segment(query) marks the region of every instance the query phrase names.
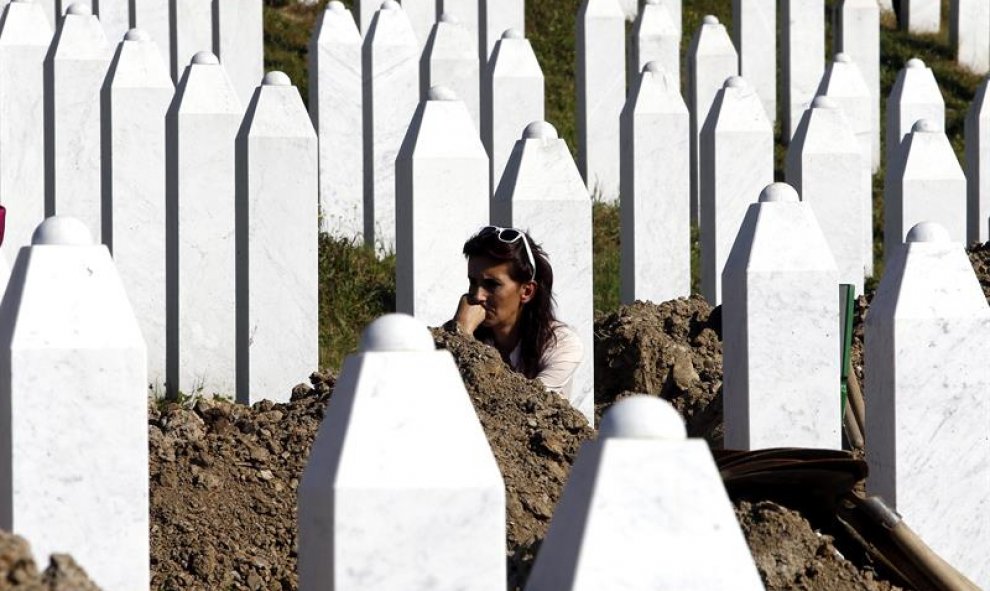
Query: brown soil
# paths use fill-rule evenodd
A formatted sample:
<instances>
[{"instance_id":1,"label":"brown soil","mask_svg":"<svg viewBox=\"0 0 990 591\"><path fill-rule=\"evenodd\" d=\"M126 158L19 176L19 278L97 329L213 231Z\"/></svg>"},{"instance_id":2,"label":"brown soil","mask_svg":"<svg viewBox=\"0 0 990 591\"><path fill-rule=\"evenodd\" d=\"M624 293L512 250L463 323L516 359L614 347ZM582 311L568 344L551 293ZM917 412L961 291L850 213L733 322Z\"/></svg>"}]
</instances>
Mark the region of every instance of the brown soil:
<instances>
[{"instance_id":1,"label":"brown soil","mask_svg":"<svg viewBox=\"0 0 990 591\"><path fill-rule=\"evenodd\" d=\"M736 514L745 534L759 572L768 591L833 591L837 590L892 591L898 588L885 581L876 580L873 571L860 571L836 550L830 537L814 531L801 514L768 501L753 503L743 501L736 507Z\"/></svg>"},{"instance_id":2,"label":"brown soil","mask_svg":"<svg viewBox=\"0 0 990 591\"><path fill-rule=\"evenodd\" d=\"M660 304L638 302L598 319L595 324L596 412L598 416L615 401L636 393L657 395L669 401L685 418L690 436L706 438L715 449L722 447L722 406L721 402L722 356L720 308L713 309L704 298L696 295L686 299L680 299Z\"/></svg>"},{"instance_id":3,"label":"brown soil","mask_svg":"<svg viewBox=\"0 0 990 591\"><path fill-rule=\"evenodd\" d=\"M0 531L0 589L12 591L99 591L98 587L90 580L82 568L77 565L71 557L63 554L52 555L48 567L39 574L28 542L16 535Z\"/></svg>"}]
</instances>

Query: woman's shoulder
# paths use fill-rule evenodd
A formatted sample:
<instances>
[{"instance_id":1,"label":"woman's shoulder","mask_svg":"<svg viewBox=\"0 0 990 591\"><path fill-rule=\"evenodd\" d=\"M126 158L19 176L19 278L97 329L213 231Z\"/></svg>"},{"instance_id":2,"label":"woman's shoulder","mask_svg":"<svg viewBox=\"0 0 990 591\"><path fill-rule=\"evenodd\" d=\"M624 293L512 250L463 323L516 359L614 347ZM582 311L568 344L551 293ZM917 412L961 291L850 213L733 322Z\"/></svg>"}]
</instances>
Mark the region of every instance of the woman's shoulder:
<instances>
[{"instance_id":1,"label":"woman's shoulder","mask_svg":"<svg viewBox=\"0 0 990 591\"><path fill-rule=\"evenodd\" d=\"M549 355L553 357L561 357L573 359L579 361L583 358L584 348L580 338L576 332L568 325L558 320L554 325L555 343Z\"/></svg>"}]
</instances>

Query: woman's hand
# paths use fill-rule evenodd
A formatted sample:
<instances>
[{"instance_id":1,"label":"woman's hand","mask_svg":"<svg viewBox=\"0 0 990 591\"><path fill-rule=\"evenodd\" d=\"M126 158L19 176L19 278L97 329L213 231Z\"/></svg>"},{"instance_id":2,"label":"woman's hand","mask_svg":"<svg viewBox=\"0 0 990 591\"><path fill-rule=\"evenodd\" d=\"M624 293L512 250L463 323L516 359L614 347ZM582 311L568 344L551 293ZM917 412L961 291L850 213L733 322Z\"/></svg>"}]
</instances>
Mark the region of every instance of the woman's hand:
<instances>
[{"instance_id":1,"label":"woman's hand","mask_svg":"<svg viewBox=\"0 0 990 591\"><path fill-rule=\"evenodd\" d=\"M486 312L482 305L473 303L472 298L467 294L463 294L460 299L454 319L461 331L468 335L472 335L485 319Z\"/></svg>"}]
</instances>

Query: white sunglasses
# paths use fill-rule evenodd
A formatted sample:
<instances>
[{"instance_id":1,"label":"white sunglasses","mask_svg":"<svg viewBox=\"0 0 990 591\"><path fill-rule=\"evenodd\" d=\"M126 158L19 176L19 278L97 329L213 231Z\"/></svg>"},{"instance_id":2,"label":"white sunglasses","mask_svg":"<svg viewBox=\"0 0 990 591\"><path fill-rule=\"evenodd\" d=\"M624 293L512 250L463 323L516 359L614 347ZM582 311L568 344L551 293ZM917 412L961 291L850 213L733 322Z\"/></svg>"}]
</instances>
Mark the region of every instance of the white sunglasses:
<instances>
[{"instance_id":1,"label":"white sunglasses","mask_svg":"<svg viewBox=\"0 0 990 591\"><path fill-rule=\"evenodd\" d=\"M535 281L536 266L533 254L525 232L516 228L505 228L491 225L484 228L479 232L479 236L483 236L493 232L501 242L509 244L515 243L521 239L523 243L532 272L531 277L531 281Z\"/></svg>"}]
</instances>

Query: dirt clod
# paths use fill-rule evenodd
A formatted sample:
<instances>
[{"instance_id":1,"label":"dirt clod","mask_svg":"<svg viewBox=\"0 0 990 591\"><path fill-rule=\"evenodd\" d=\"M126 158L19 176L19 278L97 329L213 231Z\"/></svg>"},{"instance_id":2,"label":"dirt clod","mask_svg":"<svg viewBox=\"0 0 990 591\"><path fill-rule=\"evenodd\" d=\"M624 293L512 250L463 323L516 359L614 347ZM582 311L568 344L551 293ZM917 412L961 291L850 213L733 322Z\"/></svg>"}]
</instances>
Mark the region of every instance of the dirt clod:
<instances>
[{"instance_id":1,"label":"dirt clod","mask_svg":"<svg viewBox=\"0 0 990 591\"><path fill-rule=\"evenodd\" d=\"M70 556L63 554L52 554L48 567L42 572L38 572L29 543L19 536L0 530L0 589L12 591L100 591L98 587L90 580L85 572Z\"/></svg>"}]
</instances>

